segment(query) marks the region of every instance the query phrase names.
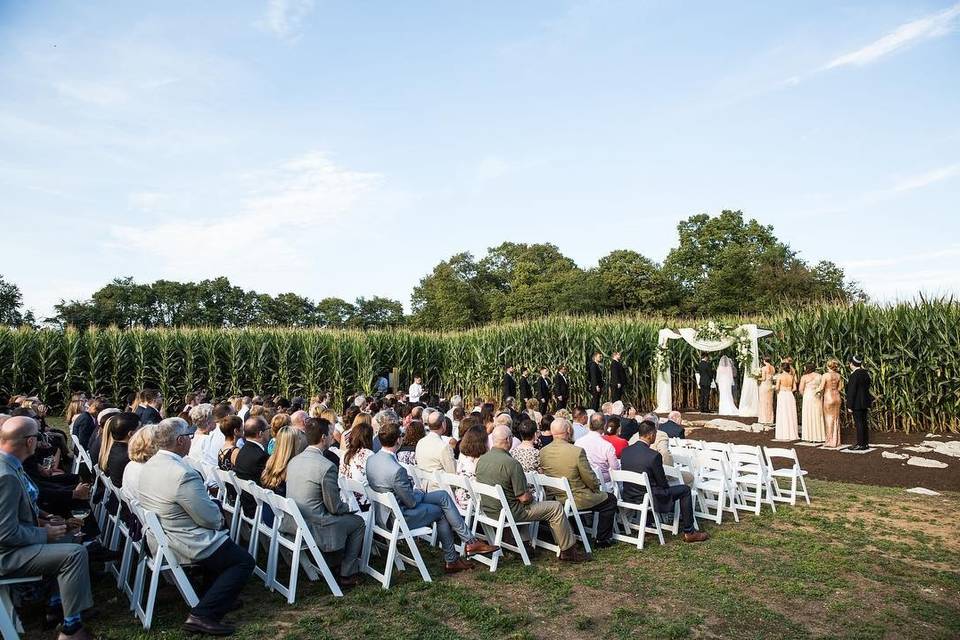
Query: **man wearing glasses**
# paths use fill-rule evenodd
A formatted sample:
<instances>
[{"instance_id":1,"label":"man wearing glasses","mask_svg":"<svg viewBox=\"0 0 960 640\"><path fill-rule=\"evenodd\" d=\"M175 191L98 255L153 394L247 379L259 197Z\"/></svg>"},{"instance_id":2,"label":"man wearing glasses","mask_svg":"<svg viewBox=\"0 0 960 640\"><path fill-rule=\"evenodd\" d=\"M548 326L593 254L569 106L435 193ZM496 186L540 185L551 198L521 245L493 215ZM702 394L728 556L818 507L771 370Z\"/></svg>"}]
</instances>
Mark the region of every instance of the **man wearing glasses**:
<instances>
[{"instance_id":1,"label":"man wearing glasses","mask_svg":"<svg viewBox=\"0 0 960 640\"><path fill-rule=\"evenodd\" d=\"M63 626L58 640L87 640L93 638L83 627L81 613L93 606L90 582L87 550L81 545L70 543L71 534L63 520L47 515L38 509L36 502L39 491L23 470L22 461L35 453L40 426L32 417L18 416L6 420L0 428L0 575L7 577L56 576L60 593L51 599L51 606L63 605Z\"/></svg>"}]
</instances>

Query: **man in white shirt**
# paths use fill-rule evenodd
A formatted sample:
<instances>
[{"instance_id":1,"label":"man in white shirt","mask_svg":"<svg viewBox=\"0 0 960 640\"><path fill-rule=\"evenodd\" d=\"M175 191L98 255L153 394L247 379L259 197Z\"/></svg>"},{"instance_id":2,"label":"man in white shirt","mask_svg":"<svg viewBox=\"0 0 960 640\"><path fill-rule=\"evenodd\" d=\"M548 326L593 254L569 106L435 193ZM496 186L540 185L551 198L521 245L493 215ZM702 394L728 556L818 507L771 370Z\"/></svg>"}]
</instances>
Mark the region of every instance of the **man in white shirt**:
<instances>
[{"instance_id":1,"label":"man in white shirt","mask_svg":"<svg viewBox=\"0 0 960 640\"><path fill-rule=\"evenodd\" d=\"M444 415L439 411L433 411L427 419L428 433L416 444L416 462L418 467L432 474L439 470L449 473L456 473L456 465L453 451L448 440L443 434L445 425ZM428 484L427 491L440 490L439 486L431 480Z\"/></svg>"},{"instance_id":2,"label":"man in white shirt","mask_svg":"<svg viewBox=\"0 0 960 640\"><path fill-rule=\"evenodd\" d=\"M576 406L573 411L573 441L577 442L590 431L587 427L588 417L586 410L580 406Z\"/></svg>"},{"instance_id":3,"label":"man in white shirt","mask_svg":"<svg viewBox=\"0 0 960 640\"><path fill-rule=\"evenodd\" d=\"M413 384L410 385L408 393L409 402L413 404L419 403L420 399L423 394L422 380L420 376L415 376Z\"/></svg>"},{"instance_id":4,"label":"man in white shirt","mask_svg":"<svg viewBox=\"0 0 960 640\"><path fill-rule=\"evenodd\" d=\"M601 481L605 483L610 482L610 471L620 469L620 463L616 456L616 451L613 445L602 437L605 425L604 416L596 412L590 419L590 428L588 433L575 442L576 446L583 448L592 467L597 468L601 474Z\"/></svg>"}]
</instances>

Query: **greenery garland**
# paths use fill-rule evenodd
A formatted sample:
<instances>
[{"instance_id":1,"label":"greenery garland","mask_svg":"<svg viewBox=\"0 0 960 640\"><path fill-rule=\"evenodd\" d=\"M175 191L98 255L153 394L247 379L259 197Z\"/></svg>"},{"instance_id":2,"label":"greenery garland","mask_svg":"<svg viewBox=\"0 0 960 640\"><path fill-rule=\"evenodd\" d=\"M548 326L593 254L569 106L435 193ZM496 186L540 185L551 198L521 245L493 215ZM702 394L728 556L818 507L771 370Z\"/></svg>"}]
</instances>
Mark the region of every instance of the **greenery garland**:
<instances>
[{"instance_id":1,"label":"greenery garland","mask_svg":"<svg viewBox=\"0 0 960 640\"><path fill-rule=\"evenodd\" d=\"M698 339L710 342L725 342L733 337L736 350L736 361L740 372L745 372L754 377L759 377L759 369L752 359L752 342L750 334L746 327L721 324L714 321L710 321L705 324L695 328ZM653 357L653 369L657 378L668 368L670 354L668 347L658 345Z\"/></svg>"}]
</instances>

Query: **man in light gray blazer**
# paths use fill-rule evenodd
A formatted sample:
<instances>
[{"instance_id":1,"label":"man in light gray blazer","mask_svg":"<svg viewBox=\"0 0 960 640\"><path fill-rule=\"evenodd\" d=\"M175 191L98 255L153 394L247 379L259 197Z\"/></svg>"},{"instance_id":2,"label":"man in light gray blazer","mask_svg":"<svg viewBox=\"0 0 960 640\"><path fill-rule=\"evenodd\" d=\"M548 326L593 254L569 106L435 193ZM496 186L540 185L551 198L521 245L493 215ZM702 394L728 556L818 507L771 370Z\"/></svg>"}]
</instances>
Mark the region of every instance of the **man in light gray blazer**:
<instances>
[{"instance_id":1,"label":"man in light gray blazer","mask_svg":"<svg viewBox=\"0 0 960 640\"><path fill-rule=\"evenodd\" d=\"M238 595L252 574L254 566L254 559L227 536L219 506L212 500L199 473L182 459L190 451L191 435L189 425L180 418L168 418L158 425L154 433L154 443L159 451L144 464L140 479L139 496L142 506L156 514L169 540L170 548L180 562L191 563L201 568L207 588L184 622L184 629L190 632L214 635L229 635L235 630L234 625L223 623L222 619L236 604Z\"/></svg>"},{"instance_id":2,"label":"man in light gray blazer","mask_svg":"<svg viewBox=\"0 0 960 640\"><path fill-rule=\"evenodd\" d=\"M348 505L341 500L338 482L338 467L323 455L327 445L330 427L329 420L308 418L303 423L302 431L306 438L307 446L303 452L293 457L288 464L286 479L286 496L296 503L321 551L326 553L344 550L340 566L339 583L343 586L355 586L359 581L359 557L362 550L364 535L364 520L358 515L350 513ZM294 533L294 523L285 518L282 526L288 533Z\"/></svg>"},{"instance_id":3,"label":"man in light gray blazer","mask_svg":"<svg viewBox=\"0 0 960 640\"><path fill-rule=\"evenodd\" d=\"M81 616L83 611L93 607L87 551L82 545L56 542L69 536L64 522L39 511L36 502L39 491L22 468L22 461L33 454L36 449L40 426L33 418L23 416L7 419L0 428L0 575L7 577L56 576L64 615L63 627L58 640L87 640L93 638L83 627Z\"/></svg>"},{"instance_id":4,"label":"man in light gray blazer","mask_svg":"<svg viewBox=\"0 0 960 640\"><path fill-rule=\"evenodd\" d=\"M369 458L366 465L366 476L370 489L382 493L391 493L395 495L408 526L414 528L429 526L435 523L444 553L446 574L473 569L476 565L464 561L455 547L454 533L464 541L466 555L493 553L499 548L475 538L465 524L450 495L445 490L426 493L415 487L405 468L399 464L396 456L400 435L399 424L388 422L380 427L381 450ZM380 505L376 503L378 521L385 524L390 518L390 513L383 510Z\"/></svg>"}]
</instances>

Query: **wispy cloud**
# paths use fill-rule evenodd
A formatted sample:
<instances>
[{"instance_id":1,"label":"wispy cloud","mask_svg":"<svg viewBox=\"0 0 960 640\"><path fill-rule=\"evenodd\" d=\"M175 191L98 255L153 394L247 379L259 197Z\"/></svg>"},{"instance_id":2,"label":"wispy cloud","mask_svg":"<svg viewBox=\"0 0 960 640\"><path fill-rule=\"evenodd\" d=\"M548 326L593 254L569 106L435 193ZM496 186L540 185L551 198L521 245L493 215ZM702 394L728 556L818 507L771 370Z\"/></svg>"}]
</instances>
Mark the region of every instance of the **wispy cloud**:
<instances>
[{"instance_id":1,"label":"wispy cloud","mask_svg":"<svg viewBox=\"0 0 960 640\"><path fill-rule=\"evenodd\" d=\"M293 41L299 38L304 21L314 9L314 0L268 0L266 11L261 23L264 28L283 40Z\"/></svg>"},{"instance_id":2,"label":"wispy cloud","mask_svg":"<svg viewBox=\"0 0 960 640\"><path fill-rule=\"evenodd\" d=\"M890 33L859 49L846 53L835 58L822 67L821 71L847 66L866 66L888 55L913 45L921 41L946 35L953 29L960 14L960 1L949 8L904 24L900 26Z\"/></svg>"},{"instance_id":3,"label":"wispy cloud","mask_svg":"<svg viewBox=\"0 0 960 640\"><path fill-rule=\"evenodd\" d=\"M902 255L897 255L893 257L876 259L852 260L846 261L842 263L843 267L849 269L879 269L913 263L920 262L927 262L944 258L951 258L960 256L960 245L956 245L951 248L927 251L920 253Z\"/></svg>"},{"instance_id":4,"label":"wispy cloud","mask_svg":"<svg viewBox=\"0 0 960 640\"><path fill-rule=\"evenodd\" d=\"M898 193L923 188L932 184L955 177L960 175L960 163L943 167L918 175L903 179L896 183L890 190L891 193Z\"/></svg>"}]
</instances>

